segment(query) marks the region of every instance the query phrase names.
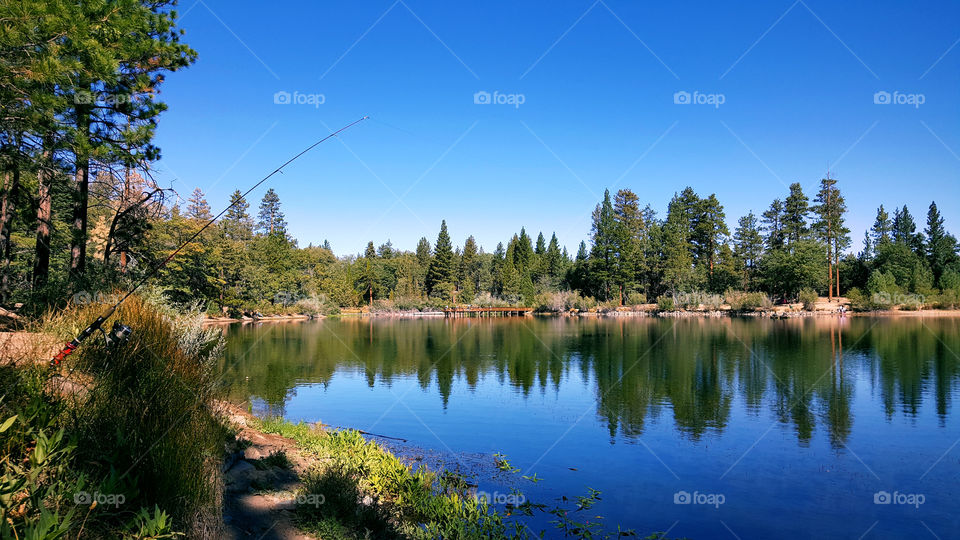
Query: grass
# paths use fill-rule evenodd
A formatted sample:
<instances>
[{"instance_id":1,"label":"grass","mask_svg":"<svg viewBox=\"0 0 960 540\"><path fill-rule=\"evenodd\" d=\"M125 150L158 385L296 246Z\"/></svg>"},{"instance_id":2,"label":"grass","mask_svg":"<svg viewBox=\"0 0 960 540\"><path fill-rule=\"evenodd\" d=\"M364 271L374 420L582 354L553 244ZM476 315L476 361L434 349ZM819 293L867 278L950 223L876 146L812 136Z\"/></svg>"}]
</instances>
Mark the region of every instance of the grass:
<instances>
[{"instance_id":1,"label":"grass","mask_svg":"<svg viewBox=\"0 0 960 540\"><path fill-rule=\"evenodd\" d=\"M422 467L414 469L372 441L367 441L358 432L347 430L327 431L314 429L305 424L294 424L278 419L259 420L259 429L293 438L301 449L323 459L323 463L305 474L303 492L298 495L297 516L301 528L323 538L344 539L363 538L367 530L373 538L464 538L522 538L523 526L518 523L507 523L502 516L468 494L466 483L450 480L450 475L437 475ZM322 501L322 504L308 504L312 501Z\"/></svg>"},{"instance_id":2,"label":"grass","mask_svg":"<svg viewBox=\"0 0 960 540\"><path fill-rule=\"evenodd\" d=\"M98 538L102 537L169 538L184 532L195 538L216 537L220 528L221 483L218 476L227 432L209 407L216 388L213 366L223 347L219 332L202 330L197 316L183 315L151 304L138 297L130 297L114 317L135 329L128 343L109 349L99 335L92 335L57 371L35 364L44 352L34 350L19 362L0 366L0 424L11 422L3 434L0 455L3 477L0 486L0 537L37 538ZM106 306L96 304L71 307L44 318L35 329L66 342L103 311Z\"/></svg>"},{"instance_id":3,"label":"grass","mask_svg":"<svg viewBox=\"0 0 960 540\"><path fill-rule=\"evenodd\" d=\"M400 539L461 539L598 538L637 537L636 532L623 530L605 531L590 509L600 498L600 491L589 490L587 495L563 500L572 502L573 507L549 506L526 501L508 510L514 517L491 509L486 500L471 493L471 484L460 475L449 471L433 472L422 466L415 468L405 463L373 441L352 430L321 430L302 423L294 424L279 418L257 420L254 427L263 431L294 439L299 449L317 458L317 464L302 479L305 487L297 494L296 514L299 527L322 538L332 540L351 540L369 538ZM519 519L540 513L551 517L552 533L535 534ZM497 466L503 471L512 474L520 471L510 465L505 456L498 454L495 458ZM664 538L659 532L646 538L653 539ZM529 476L531 483L541 479Z\"/></svg>"}]
</instances>

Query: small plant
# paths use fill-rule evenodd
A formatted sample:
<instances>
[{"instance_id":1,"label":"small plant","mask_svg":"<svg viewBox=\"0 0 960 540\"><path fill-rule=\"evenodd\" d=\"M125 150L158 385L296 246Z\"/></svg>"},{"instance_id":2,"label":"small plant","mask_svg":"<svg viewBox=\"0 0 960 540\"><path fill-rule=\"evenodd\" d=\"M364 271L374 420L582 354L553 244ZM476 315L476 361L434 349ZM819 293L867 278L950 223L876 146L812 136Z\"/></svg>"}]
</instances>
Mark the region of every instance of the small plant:
<instances>
[{"instance_id":1,"label":"small plant","mask_svg":"<svg viewBox=\"0 0 960 540\"><path fill-rule=\"evenodd\" d=\"M494 459L495 465L501 472L515 473L520 471L520 469L513 467L507 459L507 457L505 454L497 453L493 455Z\"/></svg>"},{"instance_id":2,"label":"small plant","mask_svg":"<svg viewBox=\"0 0 960 540\"><path fill-rule=\"evenodd\" d=\"M184 536L183 534L172 530L172 522L169 516L158 507L156 505L152 511L142 507L137 513L133 520L128 525L124 537L140 540L157 540L174 538Z\"/></svg>"},{"instance_id":3,"label":"small plant","mask_svg":"<svg viewBox=\"0 0 960 540\"><path fill-rule=\"evenodd\" d=\"M284 450L277 450L266 456L255 461L254 464L259 470L265 470L272 467L275 467L283 469L288 469L292 468L292 464Z\"/></svg>"},{"instance_id":4,"label":"small plant","mask_svg":"<svg viewBox=\"0 0 960 540\"><path fill-rule=\"evenodd\" d=\"M657 303L657 309L660 311L672 311L676 310L674 301L671 296L664 295L658 298Z\"/></svg>"},{"instance_id":5,"label":"small plant","mask_svg":"<svg viewBox=\"0 0 960 540\"><path fill-rule=\"evenodd\" d=\"M819 298L819 296L816 291L807 288L800 291L799 296L799 300L803 305L804 310L809 311L814 311L816 308L816 304Z\"/></svg>"}]
</instances>

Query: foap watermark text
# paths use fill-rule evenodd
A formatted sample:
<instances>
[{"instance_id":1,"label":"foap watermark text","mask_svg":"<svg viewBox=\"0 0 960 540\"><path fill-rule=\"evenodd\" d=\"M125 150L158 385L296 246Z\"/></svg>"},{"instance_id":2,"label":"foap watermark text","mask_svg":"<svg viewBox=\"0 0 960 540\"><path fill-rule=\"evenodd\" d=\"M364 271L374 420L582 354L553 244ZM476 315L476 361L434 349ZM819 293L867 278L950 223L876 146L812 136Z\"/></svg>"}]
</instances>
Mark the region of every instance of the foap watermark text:
<instances>
[{"instance_id":1,"label":"foap watermark text","mask_svg":"<svg viewBox=\"0 0 960 540\"><path fill-rule=\"evenodd\" d=\"M699 91L690 92L682 90L674 93L673 98L674 104L681 105L711 105L717 108L726 102L726 98L724 94L720 93L703 93Z\"/></svg>"},{"instance_id":2,"label":"foap watermark text","mask_svg":"<svg viewBox=\"0 0 960 540\"><path fill-rule=\"evenodd\" d=\"M525 94L520 93L502 93L498 91L490 92L481 90L473 94L474 104L481 105L511 105L517 108L526 102Z\"/></svg>"},{"instance_id":3,"label":"foap watermark text","mask_svg":"<svg viewBox=\"0 0 960 540\"><path fill-rule=\"evenodd\" d=\"M291 92L280 90L273 95L274 104L281 105L308 105L317 108L325 103L326 99L324 94L320 93L302 93L298 91Z\"/></svg>"}]
</instances>

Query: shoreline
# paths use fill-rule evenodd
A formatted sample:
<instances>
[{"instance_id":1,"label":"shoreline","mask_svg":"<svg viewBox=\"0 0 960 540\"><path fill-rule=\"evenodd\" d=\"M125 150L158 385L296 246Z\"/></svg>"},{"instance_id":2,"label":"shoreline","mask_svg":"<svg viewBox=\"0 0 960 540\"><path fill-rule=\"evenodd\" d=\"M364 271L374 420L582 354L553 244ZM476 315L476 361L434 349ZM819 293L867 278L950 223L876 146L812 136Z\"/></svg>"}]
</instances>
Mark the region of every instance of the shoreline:
<instances>
[{"instance_id":1,"label":"shoreline","mask_svg":"<svg viewBox=\"0 0 960 540\"><path fill-rule=\"evenodd\" d=\"M737 311L729 309L659 311L655 309L620 309L604 311L552 312L533 312L524 315L505 317L494 317L498 319L507 319L517 317L576 317L599 318L625 317L656 318L730 318L779 319L816 318L874 317L894 318L947 318L960 317L960 309L949 309L848 311L842 314L834 310L820 310L810 311L790 309L782 309L747 311ZM238 323L247 324L268 322L273 323L310 321L331 318L386 318L399 319L444 318L445 313L440 311L385 311L383 312L353 312L345 314L328 316L320 315L295 315L271 316L259 318L208 318L203 321L202 325L226 325ZM491 317L458 317L457 320L468 319L487 319Z\"/></svg>"}]
</instances>

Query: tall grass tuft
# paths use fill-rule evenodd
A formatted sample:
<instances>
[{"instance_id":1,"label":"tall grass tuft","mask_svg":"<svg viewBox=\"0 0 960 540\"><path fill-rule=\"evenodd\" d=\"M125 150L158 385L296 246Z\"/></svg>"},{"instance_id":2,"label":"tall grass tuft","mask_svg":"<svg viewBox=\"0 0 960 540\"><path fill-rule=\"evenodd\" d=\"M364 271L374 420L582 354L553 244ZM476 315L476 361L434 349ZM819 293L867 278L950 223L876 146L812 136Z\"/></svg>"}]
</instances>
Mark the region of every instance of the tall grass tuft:
<instances>
[{"instance_id":1,"label":"tall grass tuft","mask_svg":"<svg viewBox=\"0 0 960 540\"><path fill-rule=\"evenodd\" d=\"M135 296L128 299L105 327L118 320L134 329L128 343L110 348L99 336L93 335L60 367L64 373L83 374L86 390L69 395L67 430L77 439L77 459L88 466L91 480L100 482L101 492L124 494L127 503L139 507L167 509L178 529L187 531L191 537L212 537L217 535L222 494L218 477L225 430L210 408L218 386L213 367L225 345L219 331L203 329L199 323L203 315L195 311L183 315ZM42 330L68 340L108 307L99 303L82 306L72 306L44 321Z\"/></svg>"}]
</instances>

